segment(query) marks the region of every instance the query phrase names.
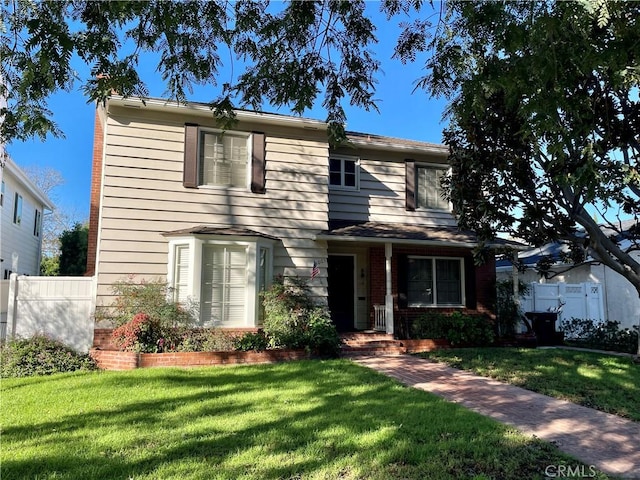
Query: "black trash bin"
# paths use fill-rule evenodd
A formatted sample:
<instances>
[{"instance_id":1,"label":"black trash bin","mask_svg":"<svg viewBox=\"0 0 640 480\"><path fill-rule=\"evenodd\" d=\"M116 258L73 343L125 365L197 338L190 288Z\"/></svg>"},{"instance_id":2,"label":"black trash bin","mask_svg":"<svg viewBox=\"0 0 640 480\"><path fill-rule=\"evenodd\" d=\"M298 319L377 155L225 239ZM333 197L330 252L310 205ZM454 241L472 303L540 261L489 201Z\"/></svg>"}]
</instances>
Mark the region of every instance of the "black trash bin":
<instances>
[{"instance_id":1,"label":"black trash bin","mask_svg":"<svg viewBox=\"0 0 640 480\"><path fill-rule=\"evenodd\" d=\"M555 326L557 320L558 314L557 312L552 312L545 311L541 312L528 312L524 315L531 321L533 330L536 336L538 345L545 346L556 345L558 342L558 335Z\"/></svg>"}]
</instances>

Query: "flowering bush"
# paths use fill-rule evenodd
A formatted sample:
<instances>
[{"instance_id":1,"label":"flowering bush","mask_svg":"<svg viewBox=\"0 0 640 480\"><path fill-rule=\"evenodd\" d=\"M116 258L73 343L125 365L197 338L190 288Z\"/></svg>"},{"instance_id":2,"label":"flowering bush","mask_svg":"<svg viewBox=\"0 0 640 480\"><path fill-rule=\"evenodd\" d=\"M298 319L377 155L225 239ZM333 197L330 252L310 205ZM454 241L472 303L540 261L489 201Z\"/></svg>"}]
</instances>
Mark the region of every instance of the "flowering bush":
<instances>
[{"instance_id":1,"label":"flowering bush","mask_svg":"<svg viewBox=\"0 0 640 480\"><path fill-rule=\"evenodd\" d=\"M115 297L114 303L109 307L98 309L96 313L96 320L112 322L117 326L125 325L137 314L141 312L145 313L151 318L158 321L164 325L190 327L195 325L198 317L197 306L190 301L181 303L171 300L172 290L165 282L158 280L143 280L138 283L134 282L134 277L129 277L128 279L114 283L112 287L112 292Z\"/></svg>"},{"instance_id":2,"label":"flowering bush","mask_svg":"<svg viewBox=\"0 0 640 480\"><path fill-rule=\"evenodd\" d=\"M131 321L120 326L112 332L112 337L117 347L125 351L142 352L156 352L164 346L159 322L152 320L148 314L142 312L135 315Z\"/></svg>"},{"instance_id":3,"label":"flowering bush","mask_svg":"<svg viewBox=\"0 0 640 480\"><path fill-rule=\"evenodd\" d=\"M114 323L117 327L112 334L115 344L120 348L126 351L145 352L155 353L175 350L182 341L185 335L195 326L198 316L197 310L191 302L181 303L171 300L171 290L166 283L159 281L151 281L143 280L137 284L131 277L124 281L116 282L112 289L116 298L111 306L97 311L96 320L101 321L105 320Z\"/></svg>"}]
</instances>

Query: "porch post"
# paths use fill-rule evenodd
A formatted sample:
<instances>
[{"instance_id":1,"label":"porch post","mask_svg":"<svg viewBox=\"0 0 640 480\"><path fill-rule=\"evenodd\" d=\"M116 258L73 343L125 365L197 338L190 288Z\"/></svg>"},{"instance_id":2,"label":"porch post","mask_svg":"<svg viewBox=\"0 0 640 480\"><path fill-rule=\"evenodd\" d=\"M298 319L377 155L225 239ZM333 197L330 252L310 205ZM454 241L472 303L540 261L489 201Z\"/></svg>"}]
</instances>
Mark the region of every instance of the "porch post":
<instances>
[{"instance_id":1,"label":"porch post","mask_svg":"<svg viewBox=\"0 0 640 480\"><path fill-rule=\"evenodd\" d=\"M392 243L385 243L385 274L386 284L385 307L386 333L389 334L393 334L394 332L393 303L392 286L392 265L391 261L392 255Z\"/></svg>"}]
</instances>

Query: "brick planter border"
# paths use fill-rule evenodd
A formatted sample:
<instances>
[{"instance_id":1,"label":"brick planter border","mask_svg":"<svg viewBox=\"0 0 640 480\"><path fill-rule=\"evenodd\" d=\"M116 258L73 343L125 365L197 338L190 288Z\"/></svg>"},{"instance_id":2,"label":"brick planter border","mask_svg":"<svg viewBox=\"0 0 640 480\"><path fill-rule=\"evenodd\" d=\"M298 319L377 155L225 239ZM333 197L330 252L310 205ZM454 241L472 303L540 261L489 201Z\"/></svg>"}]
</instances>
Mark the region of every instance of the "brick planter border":
<instances>
[{"instance_id":1,"label":"brick planter border","mask_svg":"<svg viewBox=\"0 0 640 480\"><path fill-rule=\"evenodd\" d=\"M203 366L237 364L248 364L271 363L289 360L298 360L310 358L309 354L304 350L276 350L258 351L187 352L153 353L144 353L126 352L114 350L104 350L92 348L89 353L96 362L99 368L105 370L130 370L138 368L165 367L175 366L180 367Z\"/></svg>"}]
</instances>

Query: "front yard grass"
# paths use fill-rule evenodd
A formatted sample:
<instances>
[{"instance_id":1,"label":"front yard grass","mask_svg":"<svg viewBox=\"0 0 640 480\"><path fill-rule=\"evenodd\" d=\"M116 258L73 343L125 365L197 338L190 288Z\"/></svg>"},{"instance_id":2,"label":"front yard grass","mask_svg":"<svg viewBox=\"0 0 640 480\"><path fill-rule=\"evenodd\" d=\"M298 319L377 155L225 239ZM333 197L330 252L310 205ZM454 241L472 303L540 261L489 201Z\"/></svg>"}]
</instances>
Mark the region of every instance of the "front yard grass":
<instances>
[{"instance_id":1,"label":"front yard grass","mask_svg":"<svg viewBox=\"0 0 640 480\"><path fill-rule=\"evenodd\" d=\"M144 369L127 372L83 372L2 381L0 417L2 429L0 456L1 479L136 479L414 479L523 479L544 478L544 469L551 464L581 465L549 444L522 435L508 427L422 391L408 388L379 374L345 360L293 362L271 365L182 369Z\"/></svg>"},{"instance_id":2,"label":"front yard grass","mask_svg":"<svg viewBox=\"0 0 640 480\"><path fill-rule=\"evenodd\" d=\"M630 357L616 356L589 352L560 349L492 348L464 348L460 349L441 350L421 354L422 357L444 362L453 367L467 370L530 390L617 415L640 422L640 365L634 364Z\"/></svg>"}]
</instances>

